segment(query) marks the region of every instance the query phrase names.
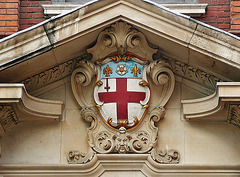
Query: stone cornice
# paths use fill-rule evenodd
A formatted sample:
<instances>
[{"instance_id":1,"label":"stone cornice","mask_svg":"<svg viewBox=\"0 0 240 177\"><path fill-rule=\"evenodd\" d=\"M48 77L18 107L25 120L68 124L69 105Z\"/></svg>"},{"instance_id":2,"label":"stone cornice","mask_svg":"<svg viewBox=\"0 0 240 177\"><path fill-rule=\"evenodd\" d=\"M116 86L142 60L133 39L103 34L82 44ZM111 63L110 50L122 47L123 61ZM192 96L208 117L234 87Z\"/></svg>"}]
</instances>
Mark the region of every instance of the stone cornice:
<instances>
[{"instance_id":1,"label":"stone cornice","mask_svg":"<svg viewBox=\"0 0 240 177\"><path fill-rule=\"evenodd\" d=\"M220 176L235 176L240 174L240 165L220 165L216 166L210 165L188 165L186 164L182 165L164 164L166 165L158 164L154 163L151 159L148 159L148 154L98 154L95 160L89 163L80 165L65 165L67 164L59 165L54 165L56 164L48 165L1 165L0 173L3 175L8 175L15 176L21 175L27 177L35 175L42 175L46 177L54 175L60 176L64 175L68 176L72 175L83 176L100 176L105 170L110 171L137 171L141 172L147 176L159 176L159 174L174 173L175 176L180 175L178 176L185 175L191 173L192 176L199 175L199 172L205 176L209 176L213 175ZM116 158L118 160L116 163Z\"/></svg>"}]
</instances>

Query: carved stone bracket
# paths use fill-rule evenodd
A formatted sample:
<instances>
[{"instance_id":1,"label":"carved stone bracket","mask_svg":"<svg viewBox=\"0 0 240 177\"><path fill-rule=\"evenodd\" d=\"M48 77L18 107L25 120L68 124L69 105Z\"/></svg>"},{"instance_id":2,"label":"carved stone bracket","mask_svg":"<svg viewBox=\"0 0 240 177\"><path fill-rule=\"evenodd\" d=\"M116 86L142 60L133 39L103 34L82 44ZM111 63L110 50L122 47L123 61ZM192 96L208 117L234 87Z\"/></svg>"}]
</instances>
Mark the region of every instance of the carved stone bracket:
<instances>
[{"instance_id":1,"label":"carved stone bracket","mask_svg":"<svg viewBox=\"0 0 240 177\"><path fill-rule=\"evenodd\" d=\"M23 84L0 84L0 138L15 125L20 122L29 121L45 121L50 120L52 121L61 119L62 115L63 106L63 102L59 101L53 101L41 99L31 96L27 93L25 88Z\"/></svg>"}]
</instances>

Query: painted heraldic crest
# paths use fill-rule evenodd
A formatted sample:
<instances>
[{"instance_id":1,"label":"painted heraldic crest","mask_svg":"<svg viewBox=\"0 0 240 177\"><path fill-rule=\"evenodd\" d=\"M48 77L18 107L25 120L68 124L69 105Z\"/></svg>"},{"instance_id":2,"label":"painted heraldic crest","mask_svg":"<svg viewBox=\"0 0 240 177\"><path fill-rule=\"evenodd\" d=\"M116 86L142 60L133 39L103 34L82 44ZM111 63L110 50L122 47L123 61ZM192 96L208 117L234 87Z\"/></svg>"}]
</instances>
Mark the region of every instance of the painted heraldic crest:
<instances>
[{"instance_id":1,"label":"painted heraldic crest","mask_svg":"<svg viewBox=\"0 0 240 177\"><path fill-rule=\"evenodd\" d=\"M96 62L99 66L97 72L97 79L94 88L93 97L99 112L104 121L111 127L115 129L122 127L129 129L134 127L141 121L145 114L147 110L150 99L150 90L147 77L146 70L146 65L148 61L136 55L128 53L121 55L117 53L111 54L103 59L101 59Z\"/></svg>"}]
</instances>

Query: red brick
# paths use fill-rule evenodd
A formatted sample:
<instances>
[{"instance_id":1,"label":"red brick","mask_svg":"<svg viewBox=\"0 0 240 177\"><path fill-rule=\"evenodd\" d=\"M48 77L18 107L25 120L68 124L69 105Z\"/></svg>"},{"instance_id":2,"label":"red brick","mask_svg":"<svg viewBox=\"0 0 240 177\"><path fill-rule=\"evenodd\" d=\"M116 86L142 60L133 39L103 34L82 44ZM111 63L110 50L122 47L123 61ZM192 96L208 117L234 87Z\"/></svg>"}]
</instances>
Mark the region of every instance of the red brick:
<instances>
[{"instance_id":1,"label":"red brick","mask_svg":"<svg viewBox=\"0 0 240 177\"><path fill-rule=\"evenodd\" d=\"M43 8L39 7L28 7L27 10L27 12L43 12Z\"/></svg>"},{"instance_id":2,"label":"red brick","mask_svg":"<svg viewBox=\"0 0 240 177\"><path fill-rule=\"evenodd\" d=\"M240 25L231 25L231 29L235 29L233 30L237 29L236 30L240 29Z\"/></svg>"},{"instance_id":3,"label":"red brick","mask_svg":"<svg viewBox=\"0 0 240 177\"><path fill-rule=\"evenodd\" d=\"M39 6L39 2L37 1L32 1L31 7L32 6L36 7Z\"/></svg>"},{"instance_id":4,"label":"red brick","mask_svg":"<svg viewBox=\"0 0 240 177\"><path fill-rule=\"evenodd\" d=\"M6 37L7 36L12 34L16 32L5 32Z\"/></svg>"},{"instance_id":5,"label":"red brick","mask_svg":"<svg viewBox=\"0 0 240 177\"><path fill-rule=\"evenodd\" d=\"M218 17L230 17L230 12L219 12Z\"/></svg>"},{"instance_id":6,"label":"red brick","mask_svg":"<svg viewBox=\"0 0 240 177\"><path fill-rule=\"evenodd\" d=\"M221 6L210 6L206 9L209 11L223 11L223 8L225 7Z\"/></svg>"},{"instance_id":7,"label":"red brick","mask_svg":"<svg viewBox=\"0 0 240 177\"><path fill-rule=\"evenodd\" d=\"M228 4L229 3L228 0L218 0L218 4L220 5L224 4Z\"/></svg>"},{"instance_id":8,"label":"red brick","mask_svg":"<svg viewBox=\"0 0 240 177\"><path fill-rule=\"evenodd\" d=\"M200 21L207 23L215 22L214 23L216 22L216 18L211 18L208 17L204 18Z\"/></svg>"},{"instance_id":9,"label":"red brick","mask_svg":"<svg viewBox=\"0 0 240 177\"><path fill-rule=\"evenodd\" d=\"M216 12L209 12L209 10L206 14L207 17L217 17L218 13Z\"/></svg>"},{"instance_id":10,"label":"red brick","mask_svg":"<svg viewBox=\"0 0 240 177\"><path fill-rule=\"evenodd\" d=\"M216 23L214 24L208 24L210 25L217 28L218 26L218 24Z\"/></svg>"},{"instance_id":11,"label":"red brick","mask_svg":"<svg viewBox=\"0 0 240 177\"><path fill-rule=\"evenodd\" d=\"M6 2L6 0L0 0L0 2Z\"/></svg>"},{"instance_id":12,"label":"red brick","mask_svg":"<svg viewBox=\"0 0 240 177\"><path fill-rule=\"evenodd\" d=\"M20 6L16 3L0 3L0 8L17 8Z\"/></svg>"},{"instance_id":13,"label":"red brick","mask_svg":"<svg viewBox=\"0 0 240 177\"><path fill-rule=\"evenodd\" d=\"M19 3L19 0L7 0L7 2L14 2Z\"/></svg>"},{"instance_id":14,"label":"red brick","mask_svg":"<svg viewBox=\"0 0 240 177\"><path fill-rule=\"evenodd\" d=\"M232 19L231 22L231 24L240 24L240 19Z\"/></svg>"},{"instance_id":15,"label":"red brick","mask_svg":"<svg viewBox=\"0 0 240 177\"><path fill-rule=\"evenodd\" d=\"M2 38L5 37L5 32L1 32L0 30L0 37ZM2 36L3 36L4 37L2 37Z\"/></svg>"},{"instance_id":16,"label":"red brick","mask_svg":"<svg viewBox=\"0 0 240 177\"><path fill-rule=\"evenodd\" d=\"M22 13L21 12L20 17L24 19L27 18L32 18L32 13Z\"/></svg>"},{"instance_id":17,"label":"red brick","mask_svg":"<svg viewBox=\"0 0 240 177\"><path fill-rule=\"evenodd\" d=\"M209 4L214 5L218 5L218 0L211 0L213 1Z\"/></svg>"},{"instance_id":18,"label":"red brick","mask_svg":"<svg viewBox=\"0 0 240 177\"><path fill-rule=\"evenodd\" d=\"M18 27L0 27L0 31L9 32L17 32L18 31Z\"/></svg>"},{"instance_id":19,"label":"red brick","mask_svg":"<svg viewBox=\"0 0 240 177\"><path fill-rule=\"evenodd\" d=\"M231 1L230 5L233 6L240 6L240 1Z\"/></svg>"},{"instance_id":20,"label":"red brick","mask_svg":"<svg viewBox=\"0 0 240 177\"><path fill-rule=\"evenodd\" d=\"M230 28L230 24L218 24L218 28L222 29L226 29Z\"/></svg>"},{"instance_id":21,"label":"red brick","mask_svg":"<svg viewBox=\"0 0 240 177\"><path fill-rule=\"evenodd\" d=\"M32 16L32 18L44 18L44 14L42 13L33 13Z\"/></svg>"},{"instance_id":22,"label":"red brick","mask_svg":"<svg viewBox=\"0 0 240 177\"><path fill-rule=\"evenodd\" d=\"M230 11L230 6L223 6L223 10L226 11Z\"/></svg>"},{"instance_id":23,"label":"red brick","mask_svg":"<svg viewBox=\"0 0 240 177\"><path fill-rule=\"evenodd\" d=\"M5 24L5 21L0 21L0 26L5 26L6 22Z\"/></svg>"},{"instance_id":24,"label":"red brick","mask_svg":"<svg viewBox=\"0 0 240 177\"><path fill-rule=\"evenodd\" d=\"M3 20L18 20L18 15L0 15L0 19Z\"/></svg>"},{"instance_id":25,"label":"red brick","mask_svg":"<svg viewBox=\"0 0 240 177\"><path fill-rule=\"evenodd\" d=\"M231 10L231 12L240 12L240 7L232 7Z\"/></svg>"},{"instance_id":26,"label":"red brick","mask_svg":"<svg viewBox=\"0 0 240 177\"><path fill-rule=\"evenodd\" d=\"M19 24L18 21L6 21L6 26L15 26L16 27L17 26L18 28Z\"/></svg>"},{"instance_id":27,"label":"red brick","mask_svg":"<svg viewBox=\"0 0 240 177\"><path fill-rule=\"evenodd\" d=\"M27 7L21 7L20 10L20 12L26 12L27 11Z\"/></svg>"},{"instance_id":28,"label":"red brick","mask_svg":"<svg viewBox=\"0 0 240 177\"><path fill-rule=\"evenodd\" d=\"M7 14L19 14L19 13L18 9L7 9Z\"/></svg>"},{"instance_id":29,"label":"red brick","mask_svg":"<svg viewBox=\"0 0 240 177\"><path fill-rule=\"evenodd\" d=\"M27 1L21 1L21 6L24 7L32 5L31 4L31 2Z\"/></svg>"},{"instance_id":30,"label":"red brick","mask_svg":"<svg viewBox=\"0 0 240 177\"><path fill-rule=\"evenodd\" d=\"M224 21L224 23L230 23L230 18L225 18Z\"/></svg>"},{"instance_id":31,"label":"red brick","mask_svg":"<svg viewBox=\"0 0 240 177\"><path fill-rule=\"evenodd\" d=\"M25 29L29 27L31 27L31 25L21 25L20 28L21 30Z\"/></svg>"},{"instance_id":32,"label":"red brick","mask_svg":"<svg viewBox=\"0 0 240 177\"><path fill-rule=\"evenodd\" d=\"M231 18L240 18L240 13L233 13L232 15L231 13Z\"/></svg>"},{"instance_id":33,"label":"red brick","mask_svg":"<svg viewBox=\"0 0 240 177\"><path fill-rule=\"evenodd\" d=\"M215 22L222 23L224 22L224 18L216 18L215 20L217 21Z\"/></svg>"},{"instance_id":34,"label":"red brick","mask_svg":"<svg viewBox=\"0 0 240 177\"><path fill-rule=\"evenodd\" d=\"M6 9L0 9L0 14L6 14L7 13Z\"/></svg>"},{"instance_id":35,"label":"red brick","mask_svg":"<svg viewBox=\"0 0 240 177\"><path fill-rule=\"evenodd\" d=\"M41 22L45 20L43 19L21 19L20 21L20 25L31 24L36 24Z\"/></svg>"}]
</instances>

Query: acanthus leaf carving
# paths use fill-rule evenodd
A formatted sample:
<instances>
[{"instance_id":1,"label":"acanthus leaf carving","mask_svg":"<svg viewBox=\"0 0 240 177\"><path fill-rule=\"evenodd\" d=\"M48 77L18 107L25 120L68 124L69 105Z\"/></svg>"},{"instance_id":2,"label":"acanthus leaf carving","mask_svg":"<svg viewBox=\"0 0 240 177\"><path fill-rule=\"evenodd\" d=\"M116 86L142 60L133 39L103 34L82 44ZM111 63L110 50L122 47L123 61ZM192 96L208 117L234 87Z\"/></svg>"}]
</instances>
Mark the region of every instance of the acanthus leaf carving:
<instances>
[{"instance_id":1,"label":"acanthus leaf carving","mask_svg":"<svg viewBox=\"0 0 240 177\"><path fill-rule=\"evenodd\" d=\"M227 121L231 124L239 128L240 128L240 105L238 104L231 104L229 109L229 113Z\"/></svg>"},{"instance_id":2,"label":"acanthus leaf carving","mask_svg":"<svg viewBox=\"0 0 240 177\"><path fill-rule=\"evenodd\" d=\"M1 105L0 106L0 123L4 131L6 131L19 122L17 117L12 107L13 106Z\"/></svg>"}]
</instances>

